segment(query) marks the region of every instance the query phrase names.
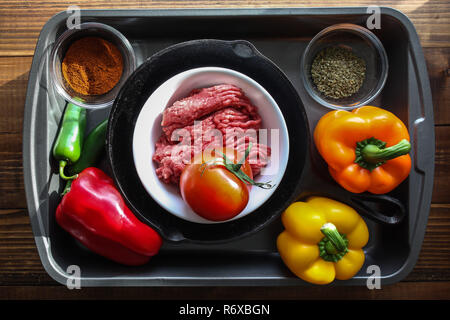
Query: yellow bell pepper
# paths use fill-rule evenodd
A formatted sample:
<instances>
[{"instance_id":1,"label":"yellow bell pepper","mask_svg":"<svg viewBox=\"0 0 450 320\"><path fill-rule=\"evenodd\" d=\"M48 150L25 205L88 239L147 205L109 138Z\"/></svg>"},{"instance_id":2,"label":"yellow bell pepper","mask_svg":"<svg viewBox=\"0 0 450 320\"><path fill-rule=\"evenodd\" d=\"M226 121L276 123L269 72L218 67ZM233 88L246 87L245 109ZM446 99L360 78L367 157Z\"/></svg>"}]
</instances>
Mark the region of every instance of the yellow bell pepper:
<instances>
[{"instance_id":1,"label":"yellow bell pepper","mask_svg":"<svg viewBox=\"0 0 450 320\"><path fill-rule=\"evenodd\" d=\"M353 208L334 200L322 197L309 197L306 202L296 202L290 205L282 215L282 223L286 229L277 237L277 245L278 251L285 265L298 277L313 284L330 284L334 279L345 280L352 278L363 266L365 258L362 248L368 243L369 233L366 223Z\"/></svg>"}]
</instances>

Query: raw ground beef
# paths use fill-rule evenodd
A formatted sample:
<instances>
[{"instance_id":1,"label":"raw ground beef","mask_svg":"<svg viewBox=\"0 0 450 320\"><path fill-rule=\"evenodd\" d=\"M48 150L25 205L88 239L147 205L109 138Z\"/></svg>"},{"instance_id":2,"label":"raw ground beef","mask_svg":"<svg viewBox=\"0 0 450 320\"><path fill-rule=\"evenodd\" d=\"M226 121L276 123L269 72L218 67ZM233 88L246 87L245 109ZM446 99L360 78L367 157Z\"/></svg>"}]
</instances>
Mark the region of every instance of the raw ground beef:
<instances>
[{"instance_id":1,"label":"raw ground beef","mask_svg":"<svg viewBox=\"0 0 450 320\"><path fill-rule=\"evenodd\" d=\"M261 119L256 109L241 89L233 85L224 84L206 88L192 90L188 97L177 101L171 106L164 110L161 124L163 133L155 145L155 152L153 159L158 165L156 171L158 178L167 183L178 184L182 172L185 166L190 162L194 155L208 148L223 146L236 148L243 153L251 141L253 145L248 159L254 176L258 175L263 167L267 165L270 154L270 148L265 145L258 143L258 130L261 125ZM214 135L214 132L220 132L222 135Z\"/></svg>"}]
</instances>

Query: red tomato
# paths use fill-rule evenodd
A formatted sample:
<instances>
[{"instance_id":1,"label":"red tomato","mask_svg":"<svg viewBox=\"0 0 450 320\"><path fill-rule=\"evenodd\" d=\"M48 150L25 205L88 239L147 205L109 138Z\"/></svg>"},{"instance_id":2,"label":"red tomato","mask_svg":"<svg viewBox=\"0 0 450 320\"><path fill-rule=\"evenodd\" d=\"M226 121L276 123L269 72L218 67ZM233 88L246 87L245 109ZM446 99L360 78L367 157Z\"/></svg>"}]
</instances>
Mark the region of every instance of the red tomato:
<instances>
[{"instance_id":1,"label":"red tomato","mask_svg":"<svg viewBox=\"0 0 450 320\"><path fill-rule=\"evenodd\" d=\"M223 155L217 152L212 151L195 157L193 163L187 165L184 170L180 178L180 189L183 199L191 208L196 213L206 219L214 221L222 221L230 219L242 212L248 203L251 186L242 181L224 166ZM243 155L233 150L226 149L224 152L229 160L235 163L239 162ZM252 179L253 179L252 171L247 159L240 169Z\"/></svg>"}]
</instances>

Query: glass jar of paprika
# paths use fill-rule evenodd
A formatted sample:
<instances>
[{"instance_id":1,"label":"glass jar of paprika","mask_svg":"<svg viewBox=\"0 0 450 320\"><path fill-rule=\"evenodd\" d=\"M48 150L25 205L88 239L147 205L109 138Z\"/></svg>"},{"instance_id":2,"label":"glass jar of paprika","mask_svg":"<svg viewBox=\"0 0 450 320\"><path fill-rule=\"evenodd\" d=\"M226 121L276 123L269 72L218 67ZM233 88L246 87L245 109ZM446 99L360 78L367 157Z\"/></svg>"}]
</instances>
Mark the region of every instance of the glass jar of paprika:
<instances>
[{"instance_id":1,"label":"glass jar of paprika","mask_svg":"<svg viewBox=\"0 0 450 320\"><path fill-rule=\"evenodd\" d=\"M85 108L103 108L111 106L120 88L136 67L136 58L132 47L128 40L117 30L105 24L88 22L81 24L64 32L57 40L51 53L50 70L50 76L57 93L69 102Z\"/></svg>"}]
</instances>

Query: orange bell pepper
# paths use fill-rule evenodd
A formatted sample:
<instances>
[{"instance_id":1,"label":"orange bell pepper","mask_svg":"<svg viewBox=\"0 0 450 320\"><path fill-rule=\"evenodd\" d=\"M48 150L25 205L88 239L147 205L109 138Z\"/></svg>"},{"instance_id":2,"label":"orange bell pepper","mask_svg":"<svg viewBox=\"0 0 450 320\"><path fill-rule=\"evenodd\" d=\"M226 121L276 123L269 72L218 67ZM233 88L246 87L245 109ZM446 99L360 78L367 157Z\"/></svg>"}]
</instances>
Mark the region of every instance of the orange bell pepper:
<instances>
[{"instance_id":1,"label":"orange bell pepper","mask_svg":"<svg viewBox=\"0 0 450 320\"><path fill-rule=\"evenodd\" d=\"M365 106L353 110L352 112L341 110L332 111L324 115L319 121L314 132L314 141L319 152L327 163L330 174L342 187L353 193L360 193L366 191L376 194L383 194L389 192L398 186L409 174L411 167L411 159L408 153L411 149L409 133L403 122L389 111L373 106Z\"/></svg>"}]
</instances>

